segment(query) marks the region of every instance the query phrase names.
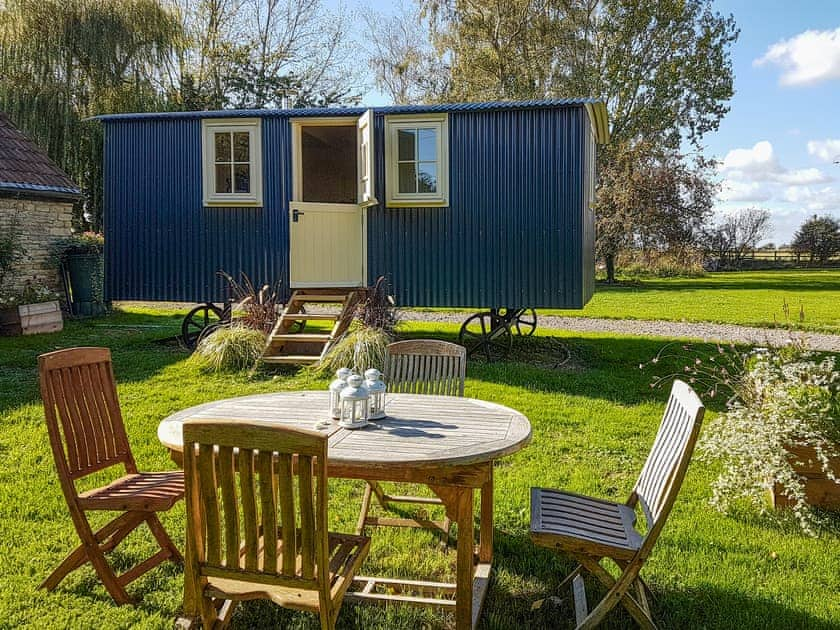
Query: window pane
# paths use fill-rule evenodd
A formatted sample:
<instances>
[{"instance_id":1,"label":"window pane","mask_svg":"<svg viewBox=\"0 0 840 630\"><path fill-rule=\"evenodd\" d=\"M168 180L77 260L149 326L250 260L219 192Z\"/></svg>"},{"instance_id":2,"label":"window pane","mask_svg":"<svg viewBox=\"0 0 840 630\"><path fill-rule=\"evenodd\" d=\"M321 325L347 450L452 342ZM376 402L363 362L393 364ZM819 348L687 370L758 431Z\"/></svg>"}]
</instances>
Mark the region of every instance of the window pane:
<instances>
[{"instance_id":1,"label":"window pane","mask_svg":"<svg viewBox=\"0 0 840 630\"><path fill-rule=\"evenodd\" d=\"M234 193L250 193L250 165L246 164L237 164L234 168Z\"/></svg>"},{"instance_id":2,"label":"window pane","mask_svg":"<svg viewBox=\"0 0 840 630\"><path fill-rule=\"evenodd\" d=\"M416 183L417 183L416 172L416 167L415 163L401 163L398 165L399 171L399 193L413 193L417 192Z\"/></svg>"},{"instance_id":3,"label":"window pane","mask_svg":"<svg viewBox=\"0 0 840 630\"><path fill-rule=\"evenodd\" d=\"M231 166L228 164L217 164L215 168L215 193L232 193L231 170Z\"/></svg>"},{"instance_id":4,"label":"window pane","mask_svg":"<svg viewBox=\"0 0 840 630\"><path fill-rule=\"evenodd\" d=\"M410 129L398 129L398 161L415 160L415 142L416 130Z\"/></svg>"},{"instance_id":5,"label":"window pane","mask_svg":"<svg viewBox=\"0 0 840 630\"><path fill-rule=\"evenodd\" d=\"M215 162L227 162L231 161L231 135L226 132L222 133L215 133Z\"/></svg>"},{"instance_id":6,"label":"window pane","mask_svg":"<svg viewBox=\"0 0 840 630\"><path fill-rule=\"evenodd\" d=\"M249 151L249 133L245 132L237 132L233 134L233 153L235 162L247 162L250 160Z\"/></svg>"},{"instance_id":7,"label":"window pane","mask_svg":"<svg viewBox=\"0 0 840 630\"><path fill-rule=\"evenodd\" d=\"M433 128L427 128L425 129L418 129L418 161L437 161L437 130Z\"/></svg>"},{"instance_id":8,"label":"window pane","mask_svg":"<svg viewBox=\"0 0 840 630\"><path fill-rule=\"evenodd\" d=\"M418 163L418 192L423 193L433 193L437 192L437 166L435 162Z\"/></svg>"}]
</instances>

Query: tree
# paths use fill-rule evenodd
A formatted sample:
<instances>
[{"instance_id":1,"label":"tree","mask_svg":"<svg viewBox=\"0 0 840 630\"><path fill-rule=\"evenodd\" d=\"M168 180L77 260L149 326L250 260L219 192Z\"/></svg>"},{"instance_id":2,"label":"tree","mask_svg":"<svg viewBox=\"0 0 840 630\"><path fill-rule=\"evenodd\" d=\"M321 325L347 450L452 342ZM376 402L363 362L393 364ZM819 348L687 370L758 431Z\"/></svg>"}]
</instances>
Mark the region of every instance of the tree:
<instances>
[{"instance_id":1,"label":"tree","mask_svg":"<svg viewBox=\"0 0 840 630\"><path fill-rule=\"evenodd\" d=\"M181 31L176 16L155 0L8 0L0 5L0 109L7 111L15 124L43 147L48 153L82 188L85 194L84 208L76 207L76 223L84 223L83 209L95 230L101 227L102 134L99 123L84 121L95 114L165 108L161 87L180 41Z\"/></svg>"},{"instance_id":2,"label":"tree","mask_svg":"<svg viewBox=\"0 0 840 630\"><path fill-rule=\"evenodd\" d=\"M366 30L368 64L375 74L376 87L386 93L395 104L408 104L420 102L448 92L448 70L437 56L424 32L428 32L428 26L418 10L408 10L402 5L400 12L384 18L380 12L371 9L363 13Z\"/></svg>"},{"instance_id":3,"label":"tree","mask_svg":"<svg viewBox=\"0 0 840 630\"><path fill-rule=\"evenodd\" d=\"M615 282L615 254L625 248L639 249L644 253L659 251L669 251L682 258L693 249L704 226L711 214L716 187L710 174L711 164L701 159L689 164L680 153L669 151L659 152L648 141L614 150L614 166L602 175L602 186L596 203L598 255L605 260L608 282Z\"/></svg>"},{"instance_id":4,"label":"tree","mask_svg":"<svg viewBox=\"0 0 840 630\"><path fill-rule=\"evenodd\" d=\"M187 88L179 95L185 108L220 109L225 107L248 108L325 106L337 103L357 103L364 91L358 78L358 67L352 63L352 51L348 45L348 22L345 13L327 11L320 0L178 0L189 42L180 61L181 85Z\"/></svg>"},{"instance_id":5,"label":"tree","mask_svg":"<svg viewBox=\"0 0 840 630\"><path fill-rule=\"evenodd\" d=\"M797 253L807 252L811 263L825 264L834 256L840 253L840 221L828 215L820 217L815 215L803 223L794 235L792 246Z\"/></svg>"},{"instance_id":6,"label":"tree","mask_svg":"<svg viewBox=\"0 0 840 630\"><path fill-rule=\"evenodd\" d=\"M567 96L594 96L605 99L610 115L612 141L599 152L600 187L598 251L614 259L619 247L635 239L637 210L627 206L628 198L621 190L608 190L627 181L627 173L650 170L643 161L683 162L682 170L692 170L690 157L679 152L686 146L699 153L703 135L718 128L734 90L730 49L739 34L733 19L712 11L712 0L510 0L501 3L488 0L419 0L431 27L431 38L441 61L449 68L448 92L442 96L430 94L431 99L476 100L545 98Z\"/></svg>"},{"instance_id":7,"label":"tree","mask_svg":"<svg viewBox=\"0 0 840 630\"><path fill-rule=\"evenodd\" d=\"M759 242L769 236L772 230L772 224L770 212L766 209L754 208L748 208L726 215L717 224L705 230L703 234L703 243L707 252L716 258L722 267L740 268L748 252L756 248Z\"/></svg>"}]
</instances>

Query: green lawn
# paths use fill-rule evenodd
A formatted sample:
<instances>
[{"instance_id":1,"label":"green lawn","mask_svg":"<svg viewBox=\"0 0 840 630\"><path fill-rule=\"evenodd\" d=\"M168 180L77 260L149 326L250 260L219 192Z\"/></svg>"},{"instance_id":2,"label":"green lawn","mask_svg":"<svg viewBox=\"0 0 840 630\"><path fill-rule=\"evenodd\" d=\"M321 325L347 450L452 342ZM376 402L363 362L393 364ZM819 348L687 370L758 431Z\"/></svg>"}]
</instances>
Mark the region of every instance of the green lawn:
<instances>
[{"instance_id":1,"label":"green lawn","mask_svg":"<svg viewBox=\"0 0 840 630\"><path fill-rule=\"evenodd\" d=\"M41 352L77 345L111 346L129 436L138 462L147 470L173 467L154 433L161 418L175 411L204 401L250 393L325 386L291 371L272 375L205 376L185 364L185 352L152 341L178 330L179 317L166 311L135 311L92 322L71 322L62 334L0 340L0 551L4 560L0 578L0 628L22 627L45 628L171 628L182 599L182 570L168 562L134 583L128 590L144 598L137 607L115 607L88 567L71 574L53 594L35 588L77 542L57 482L37 394L36 357ZM519 341L514 362L491 365L469 364L466 394L515 407L531 418L534 436L528 448L498 464L496 478L496 550L494 578L483 615L482 628L570 628L572 615L567 592L557 592L559 578L572 567L569 561L532 546L528 538L528 487L539 484L618 499L625 499L650 447L667 392L648 388L652 373L640 371L638 365L653 356L663 343L652 339L554 333ZM655 595L655 617L667 628L839 628L840 620L840 518L814 538L802 537L787 521L753 515L723 516L708 508L709 483L714 471L692 464L680 499L645 572ZM364 571L451 580L455 553L441 554L431 533L378 529ZM341 614L338 627L368 630L442 628L452 621L434 611L404 607L379 608L347 604ZM240 606L234 627L318 628L314 615L294 613L260 602ZM331 484L331 527L349 532L356 519L363 484L335 479ZM131 536L112 558L121 568L154 551L151 536L144 530ZM177 544L183 546L184 511L181 504L162 518ZM456 326L412 325L407 334L453 337ZM559 607L531 611L532 601L556 594L563 599ZM606 627L634 627L621 611L610 616ZM571 350L571 360L556 370L561 343Z\"/></svg>"},{"instance_id":2,"label":"green lawn","mask_svg":"<svg viewBox=\"0 0 840 630\"><path fill-rule=\"evenodd\" d=\"M786 323L782 304L787 303L790 309L790 322L799 325L800 306L804 311L803 329L840 331L840 269L825 270L803 270L711 273L699 278L652 279L622 282L615 286L599 283L593 298L584 309L573 311L545 311L555 314L592 317L701 321L764 326Z\"/></svg>"}]
</instances>

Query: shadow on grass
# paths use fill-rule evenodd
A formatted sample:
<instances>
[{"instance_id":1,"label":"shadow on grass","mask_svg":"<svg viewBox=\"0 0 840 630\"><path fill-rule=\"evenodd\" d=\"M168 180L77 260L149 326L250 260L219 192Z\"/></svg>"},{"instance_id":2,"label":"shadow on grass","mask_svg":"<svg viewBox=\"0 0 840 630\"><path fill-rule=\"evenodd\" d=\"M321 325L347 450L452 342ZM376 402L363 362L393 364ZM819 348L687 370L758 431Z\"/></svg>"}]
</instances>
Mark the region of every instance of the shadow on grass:
<instances>
[{"instance_id":1,"label":"shadow on grass","mask_svg":"<svg viewBox=\"0 0 840 630\"><path fill-rule=\"evenodd\" d=\"M666 344L666 340L641 337L603 336L582 337L574 336L537 335L533 337L515 337L509 361L488 363L479 359L469 359L467 369L467 378L487 383L507 386L543 393L559 393L629 405L653 401L664 403L668 398L670 377L662 387L651 388L654 378L672 374L679 375L691 359L687 353L684 361L668 357L654 366L647 365ZM430 335L428 330L412 330L401 336L407 338L433 337L458 342L457 333L450 327L437 329ZM705 401L710 410L722 411L726 402L719 398Z\"/></svg>"},{"instance_id":2,"label":"shadow on grass","mask_svg":"<svg viewBox=\"0 0 840 630\"><path fill-rule=\"evenodd\" d=\"M63 331L48 334L0 338L0 414L19 405L39 401L37 359L40 354L66 348L81 346L104 346L112 349L112 357L117 383L142 381L164 368L188 357L188 352L176 344L157 344L160 339L174 335L180 330L181 315L164 314L137 314L117 311L108 316L86 320L67 320Z\"/></svg>"},{"instance_id":3,"label":"shadow on grass","mask_svg":"<svg viewBox=\"0 0 840 630\"><path fill-rule=\"evenodd\" d=\"M570 587L559 590L559 584L577 565L571 558L531 544L527 535L512 535L497 531L495 538L494 576L479 626L484 630L498 630L512 628L553 629L575 628L575 616ZM652 616L659 627L679 629L688 628L726 629L735 628L806 628L818 630L828 630L834 626L807 613L795 610L753 593L727 590L710 583L700 587L664 590L655 582L647 581L653 592ZM636 624L622 607L618 606L610 612L600 627L607 628L637 628ZM585 582L590 611L606 593L606 588L588 575ZM542 605L532 610L532 603L543 599Z\"/></svg>"}]
</instances>

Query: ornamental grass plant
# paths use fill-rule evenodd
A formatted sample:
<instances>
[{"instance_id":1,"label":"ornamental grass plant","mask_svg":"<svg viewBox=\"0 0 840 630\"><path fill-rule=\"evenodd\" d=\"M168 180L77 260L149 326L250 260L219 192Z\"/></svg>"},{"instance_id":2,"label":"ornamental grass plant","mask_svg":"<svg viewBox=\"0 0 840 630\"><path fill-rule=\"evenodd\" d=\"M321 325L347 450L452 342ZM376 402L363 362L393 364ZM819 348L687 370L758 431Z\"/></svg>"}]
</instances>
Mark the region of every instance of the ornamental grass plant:
<instances>
[{"instance_id":1,"label":"ornamental grass plant","mask_svg":"<svg viewBox=\"0 0 840 630\"><path fill-rule=\"evenodd\" d=\"M222 326L200 340L190 360L203 371L210 372L235 372L252 368L261 355L265 346L266 338L265 334L260 331L237 324Z\"/></svg>"}]
</instances>

